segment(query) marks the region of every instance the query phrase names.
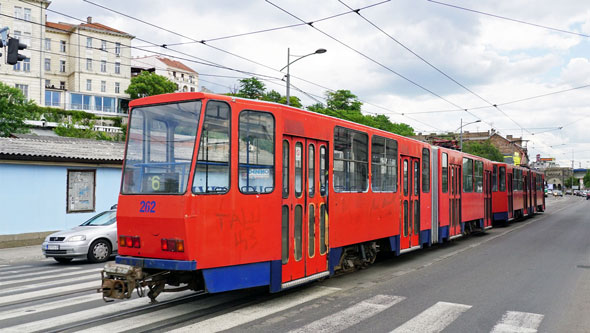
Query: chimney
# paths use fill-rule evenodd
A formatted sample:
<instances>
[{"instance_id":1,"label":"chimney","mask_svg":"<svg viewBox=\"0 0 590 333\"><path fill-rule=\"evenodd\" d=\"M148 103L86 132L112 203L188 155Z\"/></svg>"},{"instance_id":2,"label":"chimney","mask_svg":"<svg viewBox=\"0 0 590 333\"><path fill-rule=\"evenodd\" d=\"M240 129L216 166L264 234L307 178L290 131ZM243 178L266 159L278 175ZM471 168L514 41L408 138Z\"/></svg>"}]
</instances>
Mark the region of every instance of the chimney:
<instances>
[{"instance_id":1,"label":"chimney","mask_svg":"<svg viewBox=\"0 0 590 333\"><path fill-rule=\"evenodd\" d=\"M87 18L87 23L90 24L92 23L92 18L93 17L89 16Z\"/></svg>"}]
</instances>

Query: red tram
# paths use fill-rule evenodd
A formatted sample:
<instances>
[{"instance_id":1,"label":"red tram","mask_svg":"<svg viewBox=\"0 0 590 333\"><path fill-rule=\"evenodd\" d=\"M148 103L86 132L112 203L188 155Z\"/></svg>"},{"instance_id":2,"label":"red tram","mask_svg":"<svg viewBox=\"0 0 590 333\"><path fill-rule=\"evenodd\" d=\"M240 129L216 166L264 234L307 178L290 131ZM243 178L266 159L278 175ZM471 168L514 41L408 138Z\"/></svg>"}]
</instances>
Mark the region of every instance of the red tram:
<instances>
[{"instance_id":1,"label":"red tram","mask_svg":"<svg viewBox=\"0 0 590 333\"><path fill-rule=\"evenodd\" d=\"M443 148L358 124L278 104L203 93L176 93L143 98L132 101L118 213L119 254L115 264L106 264L103 274L103 296L114 298L129 297L135 287L149 287L152 300L167 286L215 292L268 285L270 291L276 292L348 269L372 263L380 250L400 254L491 227L498 210L510 214L525 209L521 178L512 178L515 173L522 176L526 169L494 163L483 158ZM502 206L496 193L497 183L511 193L513 180L519 184L513 195L513 208ZM507 170L496 178L497 167Z\"/></svg>"}]
</instances>

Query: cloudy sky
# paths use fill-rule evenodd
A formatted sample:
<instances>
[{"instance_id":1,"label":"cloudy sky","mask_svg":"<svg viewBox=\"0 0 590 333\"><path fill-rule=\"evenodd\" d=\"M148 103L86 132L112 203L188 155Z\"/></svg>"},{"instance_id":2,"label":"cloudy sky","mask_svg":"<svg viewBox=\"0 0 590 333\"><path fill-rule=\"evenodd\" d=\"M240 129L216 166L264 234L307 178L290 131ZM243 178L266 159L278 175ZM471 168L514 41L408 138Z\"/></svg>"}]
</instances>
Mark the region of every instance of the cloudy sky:
<instances>
[{"instance_id":1,"label":"cloudy sky","mask_svg":"<svg viewBox=\"0 0 590 333\"><path fill-rule=\"evenodd\" d=\"M586 0L445 0L438 2L423 0L364 1L348 0L258 0L254 1L224 0L209 1L103 0L54 0L48 10L48 20L74 23L91 15L94 20L134 35L132 55L137 56L158 52L177 58L200 73L200 86L222 94L236 88L238 79L255 75L264 80L266 87L285 94L284 73L277 71L287 64L287 48L295 55L305 55L319 48L327 49L326 53L309 57L291 65L292 93L308 105L321 101L327 90L348 89L364 103L362 112L385 114L393 121L408 123L419 133L456 131L462 122L482 121L464 127L466 131L486 131L494 128L502 134L525 138L531 159L538 153L545 157L555 157L562 166L571 166L573 153L576 167L590 167L590 1ZM168 49L153 46L167 43ZM314 22L312 27L302 22ZM360 8L359 15L353 11Z\"/></svg>"}]
</instances>

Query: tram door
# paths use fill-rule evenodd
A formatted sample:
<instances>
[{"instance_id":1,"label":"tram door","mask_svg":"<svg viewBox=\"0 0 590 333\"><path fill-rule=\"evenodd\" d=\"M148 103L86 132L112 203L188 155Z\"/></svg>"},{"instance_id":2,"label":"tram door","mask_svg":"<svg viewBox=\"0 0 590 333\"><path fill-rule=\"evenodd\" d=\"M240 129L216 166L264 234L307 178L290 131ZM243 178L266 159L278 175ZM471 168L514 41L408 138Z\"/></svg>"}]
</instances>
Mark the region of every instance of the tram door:
<instances>
[{"instance_id":1,"label":"tram door","mask_svg":"<svg viewBox=\"0 0 590 333\"><path fill-rule=\"evenodd\" d=\"M451 174L451 184L449 208L449 229L450 227L449 234L451 236L462 234L461 227L461 166L456 164L450 164Z\"/></svg>"},{"instance_id":2,"label":"tram door","mask_svg":"<svg viewBox=\"0 0 590 333\"><path fill-rule=\"evenodd\" d=\"M420 221L420 159L407 156L402 156L401 161L402 171L401 175L402 191L401 212L402 212L400 229L400 250L408 249L419 245Z\"/></svg>"},{"instance_id":3,"label":"tram door","mask_svg":"<svg viewBox=\"0 0 590 333\"><path fill-rule=\"evenodd\" d=\"M485 210L484 215L485 220L484 222L484 226L490 226L492 222L492 181L491 172L486 170L484 173L484 206Z\"/></svg>"},{"instance_id":4,"label":"tram door","mask_svg":"<svg viewBox=\"0 0 590 333\"><path fill-rule=\"evenodd\" d=\"M512 173L507 173L506 176L507 182L507 186L508 206L508 218L514 218L513 199L513 177Z\"/></svg>"},{"instance_id":5,"label":"tram door","mask_svg":"<svg viewBox=\"0 0 590 333\"><path fill-rule=\"evenodd\" d=\"M328 222L327 199L328 146L327 142L304 138L284 136L283 140L282 185L283 190L282 219L282 282L292 281L326 271L328 267L327 255L328 251Z\"/></svg>"}]
</instances>

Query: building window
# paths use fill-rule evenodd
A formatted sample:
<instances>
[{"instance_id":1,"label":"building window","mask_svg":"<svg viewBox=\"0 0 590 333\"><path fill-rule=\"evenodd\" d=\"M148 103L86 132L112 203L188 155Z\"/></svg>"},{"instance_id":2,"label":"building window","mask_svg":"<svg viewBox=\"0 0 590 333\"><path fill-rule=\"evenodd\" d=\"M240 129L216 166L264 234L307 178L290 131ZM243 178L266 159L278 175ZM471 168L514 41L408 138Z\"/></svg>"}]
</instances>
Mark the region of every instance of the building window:
<instances>
[{"instance_id":1,"label":"building window","mask_svg":"<svg viewBox=\"0 0 590 333\"><path fill-rule=\"evenodd\" d=\"M50 87L51 85L51 81L48 79L46 79L45 82L45 87Z\"/></svg>"},{"instance_id":2,"label":"building window","mask_svg":"<svg viewBox=\"0 0 590 333\"><path fill-rule=\"evenodd\" d=\"M13 66L13 70L16 71L20 71L21 69L21 61L19 61L14 65Z\"/></svg>"},{"instance_id":3,"label":"building window","mask_svg":"<svg viewBox=\"0 0 590 333\"><path fill-rule=\"evenodd\" d=\"M65 71L66 73L66 61L64 60L60 60L60 72L64 73Z\"/></svg>"},{"instance_id":4,"label":"building window","mask_svg":"<svg viewBox=\"0 0 590 333\"><path fill-rule=\"evenodd\" d=\"M274 189L274 135L274 118L271 113L255 111L242 111L239 116L239 166L238 175L240 192L249 194L266 193L271 193Z\"/></svg>"},{"instance_id":5,"label":"building window","mask_svg":"<svg viewBox=\"0 0 590 333\"><path fill-rule=\"evenodd\" d=\"M60 99L61 93L57 91L53 91L47 90L45 93L45 106L59 107L60 105Z\"/></svg>"},{"instance_id":6,"label":"building window","mask_svg":"<svg viewBox=\"0 0 590 333\"><path fill-rule=\"evenodd\" d=\"M24 8L24 20L27 21L31 21L31 9L29 8Z\"/></svg>"},{"instance_id":7,"label":"building window","mask_svg":"<svg viewBox=\"0 0 590 333\"><path fill-rule=\"evenodd\" d=\"M192 83L193 83L193 78L194 78L191 74L189 77L189 82Z\"/></svg>"},{"instance_id":8,"label":"building window","mask_svg":"<svg viewBox=\"0 0 590 333\"><path fill-rule=\"evenodd\" d=\"M225 193L229 190L230 184L230 124L231 114L229 105L225 102L209 101L207 105L199 147L197 165L194 177L192 192L199 194L218 194Z\"/></svg>"},{"instance_id":9,"label":"building window","mask_svg":"<svg viewBox=\"0 0 590 333\"><path fill-rule=\"evenodd\" d=\"M60 81L60 88L61 90L65 90L66 88L66 82L64 81Z\"/></svg>"},{"instance_id":10,"label":"building window","mask_svg":"<svg viewBox=\"0 0 590 333\"><path fill-rule=\"evenodd\" d=\"M115 93L118 93L116 94L120 93L120 84L119 82L115 82Z\"/></svg>"},{"instance_id":11,"label":"building window","mask_svg":"<svg viewBox=\"0 0 590 333\"><path fill-rule=\"evenodd\" d=\"M363 192L368 190L368 135L365 133L341 127L336 127L334 131L334 149L333 154L334 158L333 173L334 180L333 185L336 192Z\"/></svg>"},{"instance_id":12,"label":"building window","mask_svg":"<svg viewBox=\"0 0 590 333\"><path fill-rule=\"evenodd\" d=\"M118 56L120 56L121 50L121 44L118 42L116 42L115 45L115 54Z\"/></svg>"},{"instance_id":13,"label":"building window","mask_svg":"<svg viewBox=\"0 0 590 333\"><path fill-rule=\"evenodd\" d=\"M27 58L23 60L23 71L26 72L30 72L30 58Z\"/></svg>"},{"instance_id":14,"label":"building window","mask_svg":"<svg viewBox=\"0 0 590 333\"><path fill-rule=\"evenodd\" d=\"M20 84L15 84L15 87L21 91L25 97L26 98L28 98L28 85Z\"/></svg>"},{"instance_id":15,"label":"building window","mask_svg":"<svg viewBox=\"0 0 590 333\"><path fill-rule=\"evenodd\" d=\"M51 49L51 39L49 38L45 38L44 42L44 46L46 51L50 51Z\"/></svg>"},{"instance_id":16,"label":"building window","mask_svg":"<svg viewBox=\"0 0 590 333\"><path fill-rule=\"evenodd\" d=\"M92 37L87 37L86 46L88 48L92 48Z\"/></svg>"},{"instance_id":17,"label":"building window","mask_svg":"<svg viewBox=\"0 0 590 333\"><path fill-rule=\"evenodd\" d=\"M89 95L76 94L72 93L71 96L71 108L75 110L90 110L91 96Z\"/></svg>"},{"instance_id":18,"label":"building window","mask_svg":"<svg viewBox=\"0 0 590 333\"><path fill-rule=\"evenodd\" d=\"M193 87L191 87L190 90L191 92L195 92L195 88Z\"/></svg>"},{"instance_id":19,"label":"building window","mask_svg":"<svg viewBox=\"0 0 590 333\"><path fill-rule=\"evenodd\" d=\"M49 58L45 58L44 61L44 65L45 71L50 71L51 69L51 59Z\"/></svg>"},{"instance_id":20,"label":"building window","mask_svg":"<svg viewBox=\"0 0 590 333\"><path fill-rule=\"evenodd\" d=\"M92 89L92 81L91 79L87 79L86 82L86 90L91 91Z\"/></svg>"},{"instance_id":21,"label":"building window","mask_svg":"<svg viewBox=\"0 0 590 333\"><path fill-rule=\"evenodd\" d=\"M17 19L22 19L23 17L22 7L16 6L14 8L14 17Z\"/></svg>"},{"instance_id":22,"label":"building window","mask_svg":"<svg viewBox=\"0 0 590 333\"><path fill-rule=\"evenodd\" d=\"M106 81L101 81L101 92L106 92Z\"/></svg>"},{"instance_id":23,"label":"building window","mask_svg":"<svg viewBox=\"0 0 590 333\"><path fill-rule=\"evenodd\" d=\"M92 60L91 58L87 58L86 61L86 70L91 71L92 69Z\"/></svg>"},{"instance_id":24,"label":"building window","mask_svg":"<svg viewBox=\"0 0 590 333\"><path fill-rule=\"evenodd\" d=\"M60 52L66 52L66 41L62 40L60 42Z\"/></svg>"},{"instance_id":25,"label":"building window","mask_svg":"<svg viewBox=\"0 0 590 333\"><path fill-rule=\"evenodd\" d=\"M106 65L106 60L102 60L101 62L101 66L100 68L102 73L106 72L106 68L107 64Z\"/></svg>"},{"instance_id":26,"label":"building window","mask_svg":"<svg viewBox=\"0 0 590 333\"><path fill-rule=\"evenodd\" d=\"M107 47L107 44L105 40L101 40L101 47L100 49L104 51L106 51Z\"/></svg>"},{"instance_id":27,"label":"building window","mask_svg":"<svg viewBox=\"0 0 590 333\"><path fill-rule=\"evenodd\" d=\"M372 142L371 167L372 171L371 188L373 192L397 192L397 141L391 139L378 136L372 136Z\"/></svg>"},{"instance_id":28,"label":"building window","mask_svg":"<svg viewBox=\"0 0 590 333\"><path fill-rule=\"evenodd\" d=\"M67 170L68 177L67 180L67 213L95 211L95 182L96 170Z\"/></svg>"},{"instance_id":29,"label":"building window","mask_svg":"<svg viewBox=\"0 0 590 333\"><path fill-rule=\"evenodd\" d=\"M177 78L176 77L176 73L177 72L173 71L173 77Z\"/></svg>"},{"instance_id":30,"label":"building window","mask_svg":"<svg viewBox=\"0 0 590 333\"><path fill-rule=\"evenodd\" d=\"M120 64L119 62L115 62L115 74L120 74Z\"/></svg>"}]
</instances>

